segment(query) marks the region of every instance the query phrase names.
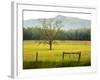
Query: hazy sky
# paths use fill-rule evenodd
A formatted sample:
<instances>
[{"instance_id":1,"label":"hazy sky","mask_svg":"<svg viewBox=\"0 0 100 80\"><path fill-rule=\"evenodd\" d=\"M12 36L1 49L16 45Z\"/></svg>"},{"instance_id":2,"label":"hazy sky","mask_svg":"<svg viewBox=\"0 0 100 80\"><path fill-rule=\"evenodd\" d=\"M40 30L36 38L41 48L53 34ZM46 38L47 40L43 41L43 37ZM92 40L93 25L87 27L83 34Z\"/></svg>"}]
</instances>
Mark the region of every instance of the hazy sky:
<instances>
[{"instance_id":1,"label":"hazy sky","mask_svg":"<svg viewBox=\"0 0 100 80\"><path fill-rule=\"evenodd\" d=\"M91 20L91 14L85 14L71 13L65 13L51 12L43 12L37 11L39 12L35 11L24 11L24 20L32 19L43 18L51 18L57 16L57 15L61 15L71 17L75 17L85 19Z\"/></svg>"}]
</instances>

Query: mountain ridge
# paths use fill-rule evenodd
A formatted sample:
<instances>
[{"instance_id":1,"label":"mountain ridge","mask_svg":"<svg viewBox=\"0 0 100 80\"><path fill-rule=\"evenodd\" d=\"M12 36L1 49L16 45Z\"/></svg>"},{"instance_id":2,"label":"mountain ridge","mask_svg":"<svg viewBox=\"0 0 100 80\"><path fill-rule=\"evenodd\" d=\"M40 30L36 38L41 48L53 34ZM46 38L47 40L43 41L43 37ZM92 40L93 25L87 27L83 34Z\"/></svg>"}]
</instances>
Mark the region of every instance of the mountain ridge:
<instances>
[{"instance_id":1,"label":"mountain ridge","mask_svg":"<svg viewBox=\"0 0 100 80\"><path fill-rule=\"evenodd\" d=\"M86 19L83 19L75 17L70 17L61 15L57 15L57 16L50 18L46 18L44 19L50 20L48 19L53 19L54 21L59 20L60 20L62 21L62 25L63 24L65 29L72 29L85 28L90 28L91 26L91 21ZM44 18L38 18L39 19L34 19L24 20L24 28L26 28L36 26L41 26L42 25L41 22Z\"/></svg>"}]
</instances>

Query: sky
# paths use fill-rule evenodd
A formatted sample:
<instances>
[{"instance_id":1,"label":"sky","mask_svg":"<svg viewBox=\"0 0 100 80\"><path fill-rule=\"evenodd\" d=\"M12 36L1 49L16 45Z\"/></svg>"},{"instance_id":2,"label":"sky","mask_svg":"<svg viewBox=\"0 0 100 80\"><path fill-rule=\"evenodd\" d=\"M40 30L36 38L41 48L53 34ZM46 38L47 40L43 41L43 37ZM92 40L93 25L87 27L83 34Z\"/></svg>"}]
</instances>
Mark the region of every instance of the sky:
<instances>
[{"instance_id":1,"label":"sky","mask_svg":"<svg viewBox=\"0 0 100 80\"><path fill-rule=\"evenodd\" d=\"M58 15L61 15L70 17L74 17L84 19L91 20L91 14L86 14L72 13L65 13L51 12L47 12L33 11L24 11L24 20L34 19L43 18L50 18L54 17Z\"/></svg>"}]
</instances>

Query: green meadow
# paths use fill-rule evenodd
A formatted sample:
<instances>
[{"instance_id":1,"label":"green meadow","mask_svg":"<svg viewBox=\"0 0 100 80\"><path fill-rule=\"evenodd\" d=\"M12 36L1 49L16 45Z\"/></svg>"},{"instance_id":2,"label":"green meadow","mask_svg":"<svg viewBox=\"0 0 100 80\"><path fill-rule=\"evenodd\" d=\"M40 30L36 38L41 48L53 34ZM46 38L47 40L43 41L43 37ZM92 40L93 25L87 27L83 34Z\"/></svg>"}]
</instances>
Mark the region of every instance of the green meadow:
<instances>
[{"instance_id":1,"label":"green meadow","mask_svg":"<svg viewBox=\"0 0 100 80\"><path fill-rule=\"evenodd\" d=\"M70 40L56 40L54 44L53 42L52 49L53 50L49 50L49 45L45 43L41 43L40 45L41 40L23 40L23 69L29 69L44 68L50 68L65 67L71 67L86 66L90 66L91 64L91 41L81 41L75 40L77 41L73 40L72 41ZM63 57L65 58L63 60L62 57L63 52L81 52L80 62L78 63L77 64L78 59L78 55L76 54L67 54ZM38 55L37 58L38 58L36 61L36 54L38 51Z\"/></svg>"}]
</instances>

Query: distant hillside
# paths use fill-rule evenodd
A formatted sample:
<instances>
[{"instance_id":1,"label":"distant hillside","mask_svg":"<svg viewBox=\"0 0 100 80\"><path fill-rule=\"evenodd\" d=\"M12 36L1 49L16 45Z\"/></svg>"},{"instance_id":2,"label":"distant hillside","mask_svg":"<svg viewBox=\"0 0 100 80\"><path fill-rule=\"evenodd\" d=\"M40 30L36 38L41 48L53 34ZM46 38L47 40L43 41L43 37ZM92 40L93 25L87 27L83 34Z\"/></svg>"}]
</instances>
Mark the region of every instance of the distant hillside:
<instances>
[{"instance_id":1,"label":"distant hillside","mask_svg":"<svg viewBox=\"0 0 100 80\"><path fill-rule=\"evenodd\" d=\"M74 17L68 17L60 15L57 16L54 16L56 17L52 18L55 23L56 20L61 20L63 25L64 25L64 28L68 29L72 29L85 28L90 28L91 26L91 21L90 20L82 19ZM25 20L24 23L24 27L26 28L28 27L39 26L37 27L41 26L41 21L44 19L41 18L39 19L33 19ZM50 18L48 18L47 20L52 19Z\"/></svg>"}]
</instances>

